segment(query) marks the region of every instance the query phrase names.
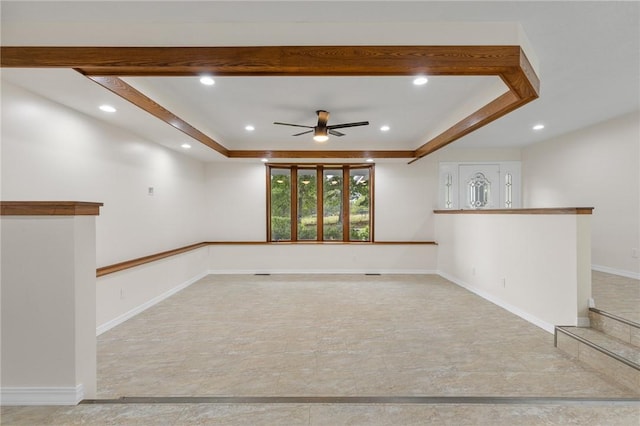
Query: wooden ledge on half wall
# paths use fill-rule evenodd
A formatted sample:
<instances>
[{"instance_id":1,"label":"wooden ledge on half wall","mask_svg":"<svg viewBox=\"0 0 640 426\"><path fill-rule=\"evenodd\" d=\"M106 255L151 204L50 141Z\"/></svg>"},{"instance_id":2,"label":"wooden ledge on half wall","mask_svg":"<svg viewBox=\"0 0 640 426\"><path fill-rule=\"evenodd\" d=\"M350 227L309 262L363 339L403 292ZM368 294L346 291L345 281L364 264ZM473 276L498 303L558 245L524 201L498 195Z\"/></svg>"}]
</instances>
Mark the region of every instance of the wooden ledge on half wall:
<instances>
[{"instance_id":1,"label":"wooden ledge on half wall","mask_svg":"<svg viewBox=\"0 0 640 426\"><path fill-rule=\"evenodd\" d=\"M66 216L89 215L97 216L100 212L100 208L104 203L92 202L70 201L0 201L0 215L5 216Z\"/></svg>"},{"instance_id":2,"label":"wooden ledge on half wall","mask_svg":"<svg viewBox=\"0 0 640 426\"><path fill-rule=\"evenodd\" d=\"M508 214L531 215L561 215L565 214L584 215L591 215L595 207L562 207L560 208L531 208L509 209L466 209L450 210L446 209L434 210L434 214Z\"/></svg>"}]
</instances>

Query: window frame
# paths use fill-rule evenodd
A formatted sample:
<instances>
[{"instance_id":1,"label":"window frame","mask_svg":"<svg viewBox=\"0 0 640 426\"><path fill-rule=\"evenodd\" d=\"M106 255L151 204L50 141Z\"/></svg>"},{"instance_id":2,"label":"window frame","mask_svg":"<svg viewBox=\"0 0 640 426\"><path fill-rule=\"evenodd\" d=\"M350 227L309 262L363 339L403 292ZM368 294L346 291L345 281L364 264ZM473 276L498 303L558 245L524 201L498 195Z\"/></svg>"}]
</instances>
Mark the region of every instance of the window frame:
<instances>
[{"instance_id":1,"label":"window frame","mask_svg":"<svg viewBox=\"0 0 640 426\"><path fill-rule=\"evenodd\" d=\"M266 241L270 243L286 242L295 243L374 243L374 205L375 183L375 164L371 163L295 163L265 163L266 175ZM272 240L271 195L271 173L272 169L290 169L291 215L291 240ZM369 240L350 240L350 187L351 183L350 172L354 169L369 169ZM342 179L342 240L324 240L324 169L342 169ZM316 170L316 224L317 228L315 240L308 239L298 240L298 170Z\"/></svg>"}]
</instances>

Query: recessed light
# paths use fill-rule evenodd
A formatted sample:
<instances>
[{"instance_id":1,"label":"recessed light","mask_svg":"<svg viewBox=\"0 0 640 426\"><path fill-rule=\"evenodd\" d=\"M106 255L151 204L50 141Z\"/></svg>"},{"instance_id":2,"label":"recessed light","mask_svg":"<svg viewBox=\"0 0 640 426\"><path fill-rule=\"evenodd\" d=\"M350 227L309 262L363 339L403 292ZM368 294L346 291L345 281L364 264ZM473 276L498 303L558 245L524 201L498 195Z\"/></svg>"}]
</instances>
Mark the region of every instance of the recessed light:
<instances>
[{"instance_id":1,"label":"recessed light","mask_svg":"<svg viewBox=\"0 0 640 426\"><path fill-rule=\"evenodd\" d=\"M215 83L214 79L208 76L204 76L200 78L200 80L201 84L210 86L215 84Z\"/></svg>"},{"instance_id":2,"label":"recessed light","mask_svg":"<svg viewBox=\"0 0 640 426\"><path fill-rule=\"evenodd\" d=\"M537 124L532 127L533 130L541 130L545 128L544 124Z\"/></svg>"},{"instance_id":3,"label":"recessed light","mask_svg":"<svg viewBox=\"0 0 640 426\"><path fill-rule=\"evenodd\" d=\"M99 105L99 109L105 112L107 112L111 113L116 112L116 108L112 107L114 106L106 105L101 105L100 107Z\"/></svg>"},{"instance_id":4,"label":"recessed light","mask_svg":"<svg viewBox=\"0 0 640 426\"><path fill-rule=\"evenodd\" d=\"M247 125L246 127L245 125L245 130L250 132L255 130L255 127L252 125Z\"/></svg>"},{"instance_id":5,"label":"recessed light","mask_svg":"<svg viewBox=\"0 0 640 426\"><path fill-rule=\"evenodd\" d=\"M268 162L269 160L267 158L263 158L260 160L264 163Z\"/></svg>"},{"instance_id":6,"label":"recessed light","mask_svg":"<svg viewBox=\"0 0 640 426\"><path fill-rule=\"evenodd\" d=\"M191 145L186 143L185 143L180 146L184 149L190 149L191 147Z\"/></svg>"},{"instance_id":7,"label":"recessed light","mask_svg":"<svg viewBox=\"0 0 640 426\"><path fill-rule=\"evenodd\" d=\"M367 160L366 158L366 162L371 163L374 161L372 158L368 158Z\"/></svg>"},{"instance_id":8,"label":"recessed light","mask_svg":"<svg viewBox=\"0 0 640 426\"><path fill-rule=\"evenodd\" d=\"M428 78L424 76L419 76L414 79L413 82L414 85L423 85L427 83L428 82Z\"/></svg>"},{"instance_id":9,"label":"recessed light","mask_svg":"<svg viewBox=\"0 0 640 426\"><path fill-rule=\"evenodd\" d=\"M384 132L386 132L390 130L390 127L388 125L384 125L380 127L380 130Z\"/></svg>"}]
</instances>

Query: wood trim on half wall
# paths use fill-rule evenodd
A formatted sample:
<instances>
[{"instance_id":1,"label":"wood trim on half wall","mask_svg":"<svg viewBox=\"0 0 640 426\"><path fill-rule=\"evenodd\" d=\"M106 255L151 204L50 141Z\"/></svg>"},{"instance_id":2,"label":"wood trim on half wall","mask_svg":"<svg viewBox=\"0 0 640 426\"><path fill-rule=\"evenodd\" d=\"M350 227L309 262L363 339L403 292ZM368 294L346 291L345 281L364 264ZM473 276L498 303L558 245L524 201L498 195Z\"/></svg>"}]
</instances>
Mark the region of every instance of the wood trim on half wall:
<instances>
[{"instance_id":1,"label":"wood trim on half wall","mask_svg":"<svg viewBox=\"0 0 640 426\"><path fill-rule=\"evenodd\" d=\"M100 214L100 208L104 203L90 202L68 201L0 201L0 215L5 216L66 216L89 215L96 216Z\"/></svg>"}]
</instances>

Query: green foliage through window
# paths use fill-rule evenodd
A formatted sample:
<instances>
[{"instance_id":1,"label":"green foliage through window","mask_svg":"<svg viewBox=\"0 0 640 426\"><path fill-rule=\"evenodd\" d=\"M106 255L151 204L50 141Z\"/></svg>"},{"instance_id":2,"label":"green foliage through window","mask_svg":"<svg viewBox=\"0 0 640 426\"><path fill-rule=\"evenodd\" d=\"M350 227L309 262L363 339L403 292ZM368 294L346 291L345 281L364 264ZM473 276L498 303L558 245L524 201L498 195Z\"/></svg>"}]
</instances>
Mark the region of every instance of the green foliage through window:
<instances>
[{"instance_id":1,"label":"green foliage through window","mask_svg":"<svg viewBox=\"0 0 640 426\"><path fill-rule=\"evenodd\" d=\"M269 216L269 228L268 233L270 241L372 241L372 219L371 215L373 165L332 165L328 166L314 165L287 166L283 165L267 165L269 172L268 186L269 200L268 212Z\"/></svg>"}]
</instances>

